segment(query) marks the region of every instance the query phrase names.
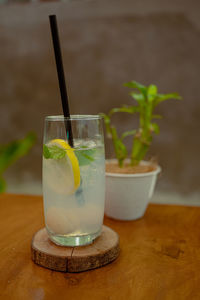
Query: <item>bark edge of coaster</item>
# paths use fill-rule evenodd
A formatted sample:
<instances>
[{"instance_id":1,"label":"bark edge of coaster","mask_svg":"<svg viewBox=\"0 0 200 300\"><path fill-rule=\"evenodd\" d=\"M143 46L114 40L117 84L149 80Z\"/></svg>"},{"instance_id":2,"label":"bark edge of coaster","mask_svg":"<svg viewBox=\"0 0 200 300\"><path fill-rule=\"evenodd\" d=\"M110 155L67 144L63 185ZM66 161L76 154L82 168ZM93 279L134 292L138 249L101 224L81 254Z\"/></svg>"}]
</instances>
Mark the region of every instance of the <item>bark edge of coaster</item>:
<instances>
[{"instance_id":1,"label":"bark edge of coaster","mask_svg":"<svg viewBox=\"0 0 200 300\"><path fill-rule=\"evenodd\" d=\"M65 272L79 272L93 269L101 267L115 260L118 256L120 251L119 242L119 237L117 233L113 230L107 226L103 225L101 234L92 244L84 246L69 247L59 246L53 243L49 238L46 229L44 228L41 229L34 234L31 245L31 256L33 261L37 264L43 267L53 270Z\"/></svg>"}]
</instances>

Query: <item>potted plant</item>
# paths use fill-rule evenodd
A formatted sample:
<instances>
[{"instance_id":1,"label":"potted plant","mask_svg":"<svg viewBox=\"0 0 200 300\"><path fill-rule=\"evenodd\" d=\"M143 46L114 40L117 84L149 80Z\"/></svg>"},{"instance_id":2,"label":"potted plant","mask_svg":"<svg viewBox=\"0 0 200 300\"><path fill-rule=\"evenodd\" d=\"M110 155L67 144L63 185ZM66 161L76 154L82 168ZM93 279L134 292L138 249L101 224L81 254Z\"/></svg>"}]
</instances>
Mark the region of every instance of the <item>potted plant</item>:
<instances>
[{"instance_id":1,"label":"potted plant","mask_svg":"<svg viewBox=\"0 0 200 300\"><path fill-rule=\"evenodd\" d=\"M106 193L105 214L113 218L123 220L134 220L143 216L147 206L153 194L154 189L157 177L157 175L161 170L160 166L154 162L145 160L146 155L152 142L153 135L159 133L159 125L152 120L161 118L161 116L154 113L156 107L160 103L169 99L182 99L177 93L165 94L158 93L157 87L154 85L145 86L135 81L132 81L124 84L124 86L134 89L129 94L137 101L136 105L125 105L119 108L112 108L108 114L103 114L107 134L108 138L111 138L113 143L116 159L106 161ZM139 114L139 125L137 129L126 131L120 136L116 128L111 121L112 116L117 113ZM124 140L127 136L132 136L133 138L132 150L129 157Z\"/></svg>"}]
</instances>

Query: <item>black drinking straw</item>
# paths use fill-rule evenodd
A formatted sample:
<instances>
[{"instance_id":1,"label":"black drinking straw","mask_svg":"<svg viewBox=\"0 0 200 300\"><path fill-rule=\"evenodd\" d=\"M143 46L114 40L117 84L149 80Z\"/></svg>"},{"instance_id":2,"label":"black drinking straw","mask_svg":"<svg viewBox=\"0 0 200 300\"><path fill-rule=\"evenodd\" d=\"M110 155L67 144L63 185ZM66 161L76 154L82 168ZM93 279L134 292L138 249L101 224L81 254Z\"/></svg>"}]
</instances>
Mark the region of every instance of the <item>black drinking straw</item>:
<instances>
[{"instance_id":1,"label":"black drinking straw","mask_svg":"<svg viewBox=\"0 0 200 300\"><path fill-rule=\"evenodd\" d=\"M64 69L63 66L62 57L59 39L59 38L56 15L50 15L49 17L51 30L52 38L54 49L55 58L56 62L57 72L59 83L60 91L61 95L62 105L64 117L69 118L70 118L69 104L66 86L65 79ZM65 124L67 137L70 145L73 147L73 139L71 123L70 119L66 120Z\"/></svg>"}]
</instances>

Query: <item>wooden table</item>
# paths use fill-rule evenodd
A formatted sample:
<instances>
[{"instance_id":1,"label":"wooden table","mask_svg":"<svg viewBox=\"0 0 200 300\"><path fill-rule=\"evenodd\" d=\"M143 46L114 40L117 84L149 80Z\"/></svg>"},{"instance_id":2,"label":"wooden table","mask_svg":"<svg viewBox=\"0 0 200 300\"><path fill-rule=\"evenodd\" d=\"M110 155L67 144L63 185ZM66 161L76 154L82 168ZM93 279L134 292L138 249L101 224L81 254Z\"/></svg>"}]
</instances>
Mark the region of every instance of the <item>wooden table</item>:
<instances>
[{"instance_id":1,"label":"wooden table","mask_svg":"<svg viewBox=\"0 0 200 300\"><path fill-rule=\"evenodd\" d=\"M104 223L118 232L120 236L121 254L116 261L102 268L80 273L74 273L70 274L52 271L35 265L30 259L30 245L32 236L39 228L43 227L43 210L41 197L20 195L0 195L0 226L1 230L0 241L0 299L38 300L45 299L103 299L107 300L118 299L122 300L137 299L200 299L200 208L165 205L150 205L143 219L135 221L116 221L106 218Z\"/></svg>"}]
</instances>

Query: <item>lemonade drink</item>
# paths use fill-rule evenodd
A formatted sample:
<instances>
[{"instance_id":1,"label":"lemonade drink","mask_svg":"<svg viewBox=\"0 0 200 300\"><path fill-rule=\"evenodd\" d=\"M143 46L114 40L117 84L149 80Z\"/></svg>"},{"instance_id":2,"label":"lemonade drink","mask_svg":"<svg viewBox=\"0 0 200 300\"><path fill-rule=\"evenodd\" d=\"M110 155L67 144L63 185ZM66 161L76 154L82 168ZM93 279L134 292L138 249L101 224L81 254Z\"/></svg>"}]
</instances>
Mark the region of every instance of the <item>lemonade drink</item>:
<instances>
[{"instance_id":1,"label":"lemonade drink","mask_svg":"<svg viewBox=\"0 0 200 300\"><path fill-rule=\"evenodd\" d=\"M84 245L90 243L100 234L103 220L104 210L105 184L105 176L104 145L102 139L98 139L90 140L89 138L83 139L74 139L74 149L69 144L67 140L60 139L52 139L44 144L43 157L43 185L44 209L46 228L51 240L57 244L73 246L78 245Z\"/></svg>"}]
</instances>

